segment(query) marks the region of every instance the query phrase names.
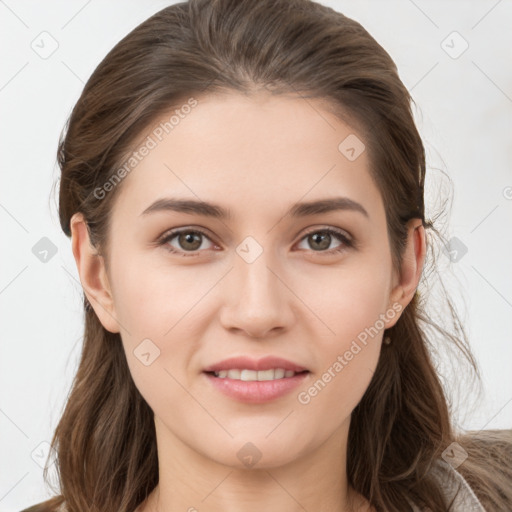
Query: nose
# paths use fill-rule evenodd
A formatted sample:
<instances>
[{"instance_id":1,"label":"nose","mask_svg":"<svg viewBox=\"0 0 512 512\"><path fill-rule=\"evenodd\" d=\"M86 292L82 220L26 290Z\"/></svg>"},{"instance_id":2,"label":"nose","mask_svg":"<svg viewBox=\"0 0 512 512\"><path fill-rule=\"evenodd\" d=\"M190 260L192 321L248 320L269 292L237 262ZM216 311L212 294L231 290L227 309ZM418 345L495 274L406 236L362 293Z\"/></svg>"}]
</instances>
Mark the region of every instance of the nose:
<instances>
[{"instance_id":1,"label":"nose","mask_svg":"<svg viewBox=\"0 0 512 512\"><path fill-rule=\"evenodd\" d=\"M228 331L245 333L248 337L261 339L267 337L272 333L279 334L284 330L289 329L294 319L292 300L294 296L286 282L286 278L274 259L267 257L267 252L263 251L261 255L253 262L248 262L237 255L235 259L234 267L227 277L225 301L221 311L221 323Z\"/></svg>"}]
</instances>

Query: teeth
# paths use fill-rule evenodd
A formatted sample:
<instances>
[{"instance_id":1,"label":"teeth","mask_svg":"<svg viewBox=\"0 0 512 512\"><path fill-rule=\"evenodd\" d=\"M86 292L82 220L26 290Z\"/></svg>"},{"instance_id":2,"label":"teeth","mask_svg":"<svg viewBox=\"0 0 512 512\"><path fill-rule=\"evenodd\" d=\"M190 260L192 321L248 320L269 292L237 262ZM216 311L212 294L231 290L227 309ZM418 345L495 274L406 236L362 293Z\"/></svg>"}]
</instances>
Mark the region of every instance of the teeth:
<instances>
[{"instance_id":1,"label":"teeth","mask_svg":"<svg viewBox=\"0 0 512 512\"><path fill-rule=\"evenodd\" d=\"M274 378L277 379L283 378L286 374L285 370L280 368L274 370ZM294 372L291 372L291 375L288 376L290 376L294 374Z\"/></svg>"},{"instance_id":2,"label":"teeth","mask_svg":"<svg viewBox=\"0 0 512 512\"><path fill-rule=\"evenodd\" d=\"M226 378L245 381L265 381L286 378L291 377L296 374L294 371L278 368L276 369L272 369L261 371L257 371L245 369L238 369L222 370L214 373L216 377L222 378Z\"/></svg>"}]
</instances>

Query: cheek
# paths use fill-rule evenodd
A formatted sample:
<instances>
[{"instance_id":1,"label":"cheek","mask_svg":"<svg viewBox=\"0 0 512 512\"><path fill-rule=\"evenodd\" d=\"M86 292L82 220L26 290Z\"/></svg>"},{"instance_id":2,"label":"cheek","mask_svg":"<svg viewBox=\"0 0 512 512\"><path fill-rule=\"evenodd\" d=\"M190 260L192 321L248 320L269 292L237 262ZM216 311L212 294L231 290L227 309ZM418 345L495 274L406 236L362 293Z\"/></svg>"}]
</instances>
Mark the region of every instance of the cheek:
<instances>
[{"instance_id":1,"label":"cheek","mask_svg":"<svg viewBox=\"0 0 512 512\"><path fill-rule=\"evenodd\" d=\"M376 292L375 286L363 286L359 280L357 290L350 294L335 294L323 304L330 311L324 317L334 333L315 337L315 353L319 357L314 377L301 391L297 398L300 407L306 413L303 417L307 423L310 418L325 417L324 429L334 428L348 418L361 399L370 383L379 359L383 327L381 316L385 307L384 294ZM314 427L313 419L310 427Z\"/></svg>"},{"instance_id":2,"label":"cheek","mask_svg":"<svg viewBox=\"0 0 512 512\"><path fill-rule=\"evenodd\" d=\"M362 261L355 264L332 271L322 276L316 275L316 285L314 289L310 288L306 296L308 305L317 314L323 325L321 340L325 341L325 348L336 346L337 350L342 350L347 343L356 338L367 329L382 331L382 322L379 318L388 306L391 272L385 261L376 261L369 262Z\"/></svg>"},{"instance_id":3,"label":"cheek","mask_svg":"<svg viewBox=\"0 0 512 512\"><path fill-rule=\"evenodd\" d=\"M385 325L383 319L386 313L390 274L384 270L382 263L352 269L338 273L337 279L331 277L329 284L323 287L323 293L308 294L308 303L312 310L320 312L319 316L322 321L321 334L313 334L315 341L315 353L319 356L316 379L312 387L308 388L299 403L311 405L320 409L335 402L340 415L350 413L360 400L371 380L379 359L382 335Z\"/></svg>"},{"instance_id":4,"label":"cheek","mask_svg":"<svg viewBox=\"0 0 512 512\"><path fill-rule=\"evenodd\" d=\"M202 272L191 266L179 266L162 263L154 265L149 258L133 256L118 262L113 278L115 283L115 300L116 316L124 328L121 333L127 359L135 382L140 378L163 382L172 380L166 369L182 382L189 378L186 373L191 361L198 350L202 338L201 331L206 327L201 315L208 300L208 293L222 277L223 270L213 271L204 266ZM143 362L155 361L146 367ZM154 385L146 381L146 385Z\"/></svg>"},{"instance_id":5,"label":"cheek","mask_svg":"<svg viewBox=\"0 0 512 512\"><path fill-rule=\"evenodd\" d=\"M116 295L115 300L117 317L124 327L121 334L123 345L131 375L137 388L153 411L163 412L167 410L171 401L176 411L184 411L194 406L194 402L184 388L189 388L187 369L194 354L198 349L196 338L191 336L190 323L194 323L195 306L212 285L208 279L206 282L196 279L191 268L179 270L170 266L157 266L149 264L147 259L133 257L122 262L117 268Z\"/></svg>"},{"instance_id":6,"label":"cheek","mask_svg":"<svg viewBox=\"0 0 512 512\"><path fill-rule=\"evenodd\" d=\"M380 347L376 343L367 347L352 345L346 352L341 347L329 360L324 369L311 380L308 386L301 390L297 397L298 413L301 419L301 430L306 431L315 430L320 438L330 435L330 433L348 420L369 386L379 359ZM343 348L347 348L346 343Z\"/></svg>"},{"instance_id":7,"label":"cheek","mask_svg":"<svg viewBox=\"0 0 512 512\"><path fill-rule=\"evenodd\" d=\"M116 274L114 278L116 282L116 293L115 300L117 317L130 332L161 338L181 320L198 303L215 281L211 272L203 278L198 271L191 266L166 264L165 259L161 257L158 262L142 253L139 257L135 253L133 257L124 259L116 268ZM154 251L164 251L164 249L154 249Z\"/></svg>"}]
</instances>

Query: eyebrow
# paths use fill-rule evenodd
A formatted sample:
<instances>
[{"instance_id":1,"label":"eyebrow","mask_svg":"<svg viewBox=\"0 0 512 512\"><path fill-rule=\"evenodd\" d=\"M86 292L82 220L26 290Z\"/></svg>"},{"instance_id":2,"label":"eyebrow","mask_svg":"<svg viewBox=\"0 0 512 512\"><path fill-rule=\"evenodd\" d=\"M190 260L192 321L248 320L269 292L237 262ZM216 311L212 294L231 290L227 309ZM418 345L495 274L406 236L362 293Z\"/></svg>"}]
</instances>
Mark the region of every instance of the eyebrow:
<instances>
[{"instance_id":1,"label":"eyebrow","mask_svg":"<svg viewBox=\"0 0 512 512\"><path fill-rule=\"evenodd\" d=\"M182 213L193 214L220 219L233 219L232 212L218 205L202 201L190 199L164 198L156 201L143 211L139 216L144 216L156 212L169 211L173 211ZM296 203L287 213L294 217L303 217L332 212L345 210L358 212L369 218L369 215L365 208L359 203L347 197L339 197L335 198L323 199L309 202Z\"/></svg>"}]
</instances>

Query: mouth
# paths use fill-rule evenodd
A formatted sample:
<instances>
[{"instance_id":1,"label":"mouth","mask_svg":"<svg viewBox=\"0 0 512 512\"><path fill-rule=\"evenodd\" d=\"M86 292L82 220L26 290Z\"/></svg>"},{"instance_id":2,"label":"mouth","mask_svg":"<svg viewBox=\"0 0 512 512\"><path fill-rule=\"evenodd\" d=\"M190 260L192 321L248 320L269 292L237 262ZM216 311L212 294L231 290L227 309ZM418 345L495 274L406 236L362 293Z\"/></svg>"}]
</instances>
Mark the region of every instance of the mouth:
<instances>
[{"instance_id":1,"label":"mouth","mask_svg":"<svg viewBox=\"0 0 512 512\"><path fill-rule=\"evenodd\" d=\"M226 379L237 380L247 382L258 382L279 380L293 377L300 374L309 373L309 370L298 371L298 372L281 368L274 368L276 369L260 370L259 371L248 369L233 369L203 372L205 373L219 379Z\"/></svg>"},{"instance_id":2,"label":"mouth","mask_svg":"<svg viewBox=\"0 0 512 512\"><path fill-rule=\"evenodd\" d=\"M280 368L274 369L262 370L258 371L246 369L235 369L212 371L206 371L202 373L214 390L219 392L229 399L248 404L262 404L274 401L282 397L284 398L306 381L311 372L306 370L296 372L292 370L287 370Z\"/></svg>"},{"instance_id":3,"label":"mouth","mask_svg":"<svg viewBox=\"0 0 512 512\"><path fill-rule=\"evenodd\" d=\"M203 374L213 389L220 392L227 397L236 401L254 404L267 402L287 395L307 379L311 372L299 364L278 356L268 355L259 359L249 356L239 355L216 363L203 369Z\"/></svg>"}]
</instances>

